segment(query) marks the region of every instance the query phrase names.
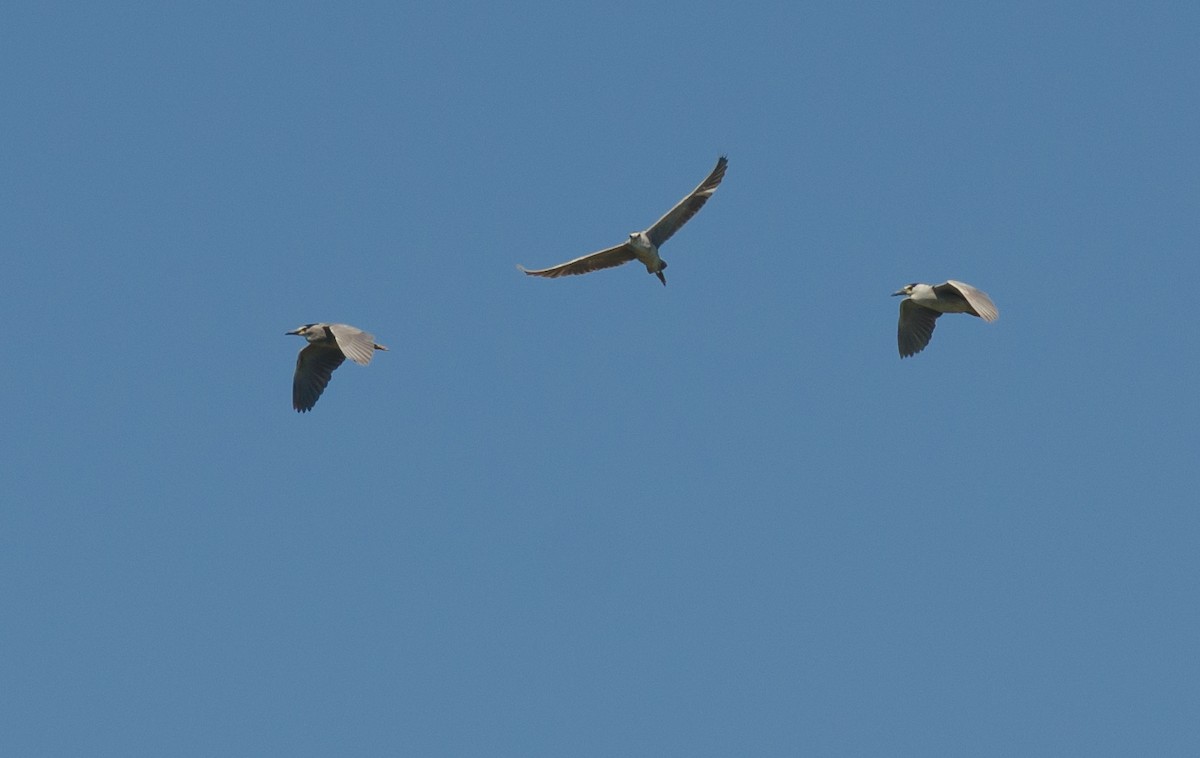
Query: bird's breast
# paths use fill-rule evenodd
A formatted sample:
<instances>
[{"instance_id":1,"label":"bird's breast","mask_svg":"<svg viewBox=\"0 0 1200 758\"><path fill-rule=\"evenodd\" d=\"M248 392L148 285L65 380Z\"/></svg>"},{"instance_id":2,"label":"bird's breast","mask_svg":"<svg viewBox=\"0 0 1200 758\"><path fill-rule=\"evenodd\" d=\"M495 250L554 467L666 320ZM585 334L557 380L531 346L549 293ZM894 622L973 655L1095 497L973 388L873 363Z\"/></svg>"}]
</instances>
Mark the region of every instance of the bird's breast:
<instances>
[{"instance_id":1,"label":"bird's breast","mask_svg":"<svg viewBox=\"0 0 1200 758\"><path fill-rule=\"evenodd\" d=\"M649 240L645 234L640 234L631 238L630 246L637 259L644 264L651 273L657 272L660 268L660 260L658 250Z\"/></svg>"}]
</instances>

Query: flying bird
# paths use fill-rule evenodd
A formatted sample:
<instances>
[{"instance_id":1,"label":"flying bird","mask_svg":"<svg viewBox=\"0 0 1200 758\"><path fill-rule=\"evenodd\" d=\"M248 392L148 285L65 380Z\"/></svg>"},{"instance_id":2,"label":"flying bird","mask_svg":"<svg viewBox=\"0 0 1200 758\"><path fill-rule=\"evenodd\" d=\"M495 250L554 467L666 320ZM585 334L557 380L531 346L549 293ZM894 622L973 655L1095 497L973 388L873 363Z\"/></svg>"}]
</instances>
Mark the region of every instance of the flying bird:
<instances>
[{"instance_id":1,"label":"flying bird","mask_svg":"<svg viewBox=\"0 0 1200 758\"><path fill-rule=\"evenodd\" d=\"M370 363L376 350L388 350L385 346L374 343L374 336L350 325L314 323L302 326L285 334L303 336L309 343L298 354L293 383L293 406L296 411L303 413L311 410L329 383L332 372L340 366L347 357L362 366Z\"/></svg>"},{"instance_id":2,"label":"flying bird","mask_svg":"<svg viewBox=\"0 0 1200 758\"><path fill-rule=\"evenodd\" d=\"M664 271L668 264L659 257L659 248L699 211L719 186L726 172L727 157L721 156L713 170L703 182L645 231L630 233L628 241L616 246L601 250L549 268L538 270L530 270L518 265L519 269L528 275L552 278L568 275L582 274L623 264L636 259L646 266L648 273L656 275L665 287Z\"/></svg>"},{"instance_id":3,"label":"flying bird","mask_svg":"<svg viewBox=\"0 0 1200 758\"><path fill-rule=\"evenodd\" d=\"M893 296L907 296L901 303L898 326L898 345L901 358L912 356L922 351L930 342L937 318L944 313L966 313L989 322L995 321L998 317L998 310L987 294L961 281L949 280L939 285L912 283L893 293Z\"/></svg>"}]
</instances>

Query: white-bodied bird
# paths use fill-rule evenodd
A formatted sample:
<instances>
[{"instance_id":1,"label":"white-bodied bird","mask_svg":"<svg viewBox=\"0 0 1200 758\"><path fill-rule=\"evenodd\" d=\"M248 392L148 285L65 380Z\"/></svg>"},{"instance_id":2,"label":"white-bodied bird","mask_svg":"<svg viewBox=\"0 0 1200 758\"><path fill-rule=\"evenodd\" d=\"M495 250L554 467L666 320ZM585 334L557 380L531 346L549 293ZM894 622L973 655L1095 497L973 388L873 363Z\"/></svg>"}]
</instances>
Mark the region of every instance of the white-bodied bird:
<instances>
[{"instance_id":1,"label":"white-bodied bird","mask_svg":"<svg viewBox=\"0 0 1200 758\"><path fill-rule=\"evenodd\" d=\"M314 323L302 326L285 334L303 336L309 343L298 355L293 383L293 408L302 413L312 409L330 381L332 372L340 366L347 357L362 366L370 363L376 350L388 350L383 346L375 343L373 335L349 325Z\"/></svg>"},{"instance_id":2,"label":"white-bodied bird","mask_svg":"<svg viewBox=\"0 0 1200 758\"><path fill-rule=\"evenodd\" d=\"M530 270L518 265L519 269L528 275L552 278L568 275L582 274L606 268L614 267L636 259L646 266L648 273L656 275L665 287L665 277L662 272L668 265L659 255L659 247L664 243L700 210L722 181L727 167L727 157L721 156L713 170L705 180L649 228L645 231L630 233L628 241L616 246L586 255L556 266L539 270Z\"/></svg>"},{"instance_id":3,"label":"white-bodied bird","mask_svg":"<svg viewBox=\"0 0 1200 758\"><path fill-rule=\"evenodd\" d=\"M912 356L922 351L930 342L937 318L944 313L966 313L991 323L998 318L998 310L987 294L961 281L949 280L939 285L912 283L893 293L893 296L906 296L900 306L898 329L898 347L901 358Z\"/></svg>"}]
</instances>

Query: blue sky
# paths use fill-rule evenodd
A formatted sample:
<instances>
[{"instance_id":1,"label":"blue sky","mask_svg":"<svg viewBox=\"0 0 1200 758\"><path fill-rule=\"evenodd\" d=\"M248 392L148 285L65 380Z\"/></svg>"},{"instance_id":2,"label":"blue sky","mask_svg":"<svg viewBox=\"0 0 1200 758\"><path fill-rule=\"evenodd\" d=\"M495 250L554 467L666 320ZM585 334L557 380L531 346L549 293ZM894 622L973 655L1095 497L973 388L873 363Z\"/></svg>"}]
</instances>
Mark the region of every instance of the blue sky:
<instances>
[{"instance_id":1,"label":"blue sky","mask_svg":"<svg viewBox=\"0 0 1200 758\"><path fill-rule=\"evenodd\" d=\"M8 364L0 467L0 752L9 755L492 755L496 756L1195 755L1200 748L1198 433L1200 354L1191 290L1200 278L1200 11L1194 3L645 3L9 4L0 13L0 235ZM704 210L665 246L667 288L634 265L558 281L526 278L514 266L544 267L620 241L650 223L703 178L721 153L731 159L726 180ZM391 347L366 368L345 364L310 415L290 410L291 371L302 341L283 332L313 320L357 324ZM953 277L991 293L1001 319L943 318L927 351L901 362L896 349L897 287Z\"/></svg>"}]
</instances>

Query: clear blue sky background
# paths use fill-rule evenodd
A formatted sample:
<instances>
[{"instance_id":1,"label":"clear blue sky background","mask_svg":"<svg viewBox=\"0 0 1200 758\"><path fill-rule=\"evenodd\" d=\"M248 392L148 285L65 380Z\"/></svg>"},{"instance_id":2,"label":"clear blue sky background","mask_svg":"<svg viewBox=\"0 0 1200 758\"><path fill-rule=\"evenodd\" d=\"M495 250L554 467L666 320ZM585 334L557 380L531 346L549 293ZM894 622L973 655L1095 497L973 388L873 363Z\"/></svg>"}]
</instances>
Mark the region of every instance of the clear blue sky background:
<instances>
[{"instance_id":1,"label":"clear blue sky background","mask_svg":"<svg viewBox=\"0 0 1200 758\"><path fill-rule=\"evenodd\" d=\"M637 3L8 3L0 13L0 234L6 355L0 491L0 754L16 756L413 756L1200 755L1200 474L1200 354L1194 293L1200 280L1200 6L1193 2ZM671 266L666 289L635 265L561 281L524 278L514 265L547 266L617 242L650 223L701 180L721 153L731 158L727 179L703 211L662 249ZM345 364L312 414L290 410L291 373L302 341L283 332L314 320L357 324L391 347L368 368ZM897 287L953 277L989 291L1002 313L997 323L947 316L924 354L901 362L896 350Z\"/></svg>"}]
</instances>

